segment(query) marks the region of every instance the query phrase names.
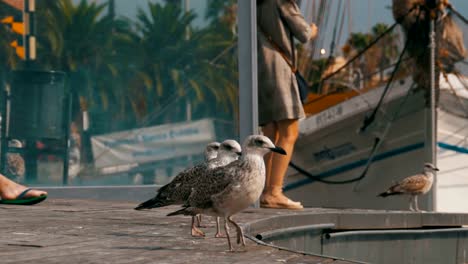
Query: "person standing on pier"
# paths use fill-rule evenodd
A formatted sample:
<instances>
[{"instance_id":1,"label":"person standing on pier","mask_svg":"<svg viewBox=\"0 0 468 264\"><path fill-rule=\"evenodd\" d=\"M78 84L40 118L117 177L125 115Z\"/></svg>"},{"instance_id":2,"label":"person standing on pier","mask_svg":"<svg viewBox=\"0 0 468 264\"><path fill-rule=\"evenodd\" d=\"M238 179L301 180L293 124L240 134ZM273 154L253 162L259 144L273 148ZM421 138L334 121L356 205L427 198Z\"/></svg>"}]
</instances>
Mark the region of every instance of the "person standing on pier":
<instances>
[{"instance_id":1,"label":"person standing on pier","mask_svg":"<svg viewBox=\"0 0 468 264\"><path fill-rule=\"evenodd\" d=\"M257 0L258 57L258 65L259 123L262 128L263 134L271 139L273 143L285 149L287 155L268 154L265 158L266 172L266 179L265 188L260 200L260 206L266 208L303 209L302 203L291 200L284 195L282 190L286 171L291 158L295 142L298 136L299 124L298 120L305 117L296 78L291 66L296 63L292 40L292 36L304 43L311 39L316 37L318 30L314 24L309 25L301 14L298 6L294 0Z\"/></svg>"},{"instance_id":2,"label":"person standing on pier","mask_svg":"<svg viewBox=\"0 0 468 264\"><path fill-rule=\"evenodd\" d=\"M31 189L17 183L0 174L0 204L23 205L31 205L39 203L43 201L47 198L47 192L44 191Z\"/></svg>"}]
</instances>

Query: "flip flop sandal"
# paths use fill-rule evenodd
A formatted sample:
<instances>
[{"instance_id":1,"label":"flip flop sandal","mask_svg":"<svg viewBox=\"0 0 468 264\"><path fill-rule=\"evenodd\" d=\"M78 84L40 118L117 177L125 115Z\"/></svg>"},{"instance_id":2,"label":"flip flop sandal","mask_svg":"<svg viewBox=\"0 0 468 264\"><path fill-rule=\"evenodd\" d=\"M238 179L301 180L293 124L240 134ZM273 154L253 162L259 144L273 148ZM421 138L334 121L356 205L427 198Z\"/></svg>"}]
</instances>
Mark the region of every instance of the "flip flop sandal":
<instances>
[{"instance_id":1,"label":"flip flop sandal","mask_svg":"<svg viewBox=\"0 0 468 264\"><path fill-rule=\"evenodd\" d=\"M41 202L47 198L47 195L43 195L34 197L29 197L25 198L25 196L28 192L32 190L31 188L28 188L25 190L14 199L5 200L3 199L0 200L0 204L22 205L33 205Z\"/></svg>"}]
</instances>

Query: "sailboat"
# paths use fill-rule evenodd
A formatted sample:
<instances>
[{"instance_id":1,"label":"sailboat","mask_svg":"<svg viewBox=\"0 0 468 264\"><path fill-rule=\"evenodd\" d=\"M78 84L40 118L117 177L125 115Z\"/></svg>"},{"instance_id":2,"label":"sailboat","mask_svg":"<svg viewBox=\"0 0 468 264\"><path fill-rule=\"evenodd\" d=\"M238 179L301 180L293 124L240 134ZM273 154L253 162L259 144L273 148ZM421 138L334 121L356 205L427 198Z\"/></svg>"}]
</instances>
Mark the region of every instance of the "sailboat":
<instances>
[{"instance_id":1,"label":"sailboat","mask_svg":"<svg viewBox=\"0 0 468 264\"><path fill-rule=\"evenodd\" d=\"M422 210L451 211L468 211L468 207L464 208L457 205L456 189L461 195L468 186L468 175L462 177L468 167L468 79L456 69L466 56L462 31L454 21L456 16L463 18L448 1L442 1L436 6L429 8L432 1L428 0L421 7L413 0L393 0L393 14L397 21L391 28L401 27L406 37L398 61L385 71L386 79L379 81L372 81L379 78L372 74L363 82L365 74L350 61L364 55L364 50L340 65L329 64L330 71L322 78L321 89L309 95L309 100L304 106L307 116L300 124L300 134L296 144L285 188L289 196L302 202L305 206L318 207L408 210L408 197L378 198L377 194L402 178L421 172L425 162L431 162L438 165L441 171L431 192L419 199ZM451 47L450 53L444 57L439 49ZM437 20L430 20L431 11L438 13ZM436 56L437 60L431 60L429 45ZM406 63L406 71L400 68ZM434 28L428 27L433 22Z\"/></svg>"}]
</instances>

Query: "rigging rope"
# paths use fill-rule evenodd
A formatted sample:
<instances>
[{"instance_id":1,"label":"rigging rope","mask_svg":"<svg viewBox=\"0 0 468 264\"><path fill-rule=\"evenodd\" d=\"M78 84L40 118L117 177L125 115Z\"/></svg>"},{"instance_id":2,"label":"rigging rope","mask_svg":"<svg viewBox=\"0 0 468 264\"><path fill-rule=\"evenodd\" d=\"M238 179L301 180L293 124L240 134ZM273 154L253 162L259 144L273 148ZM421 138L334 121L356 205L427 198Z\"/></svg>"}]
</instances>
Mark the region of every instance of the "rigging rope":
<instances>
[{"instance_id":1,"label":"rigging rope","mask_svg":"<svg viewBox=\"0 0 468 264\"><path fill-rule=\"evenodd\" d=\"M390 89L392 83L397 71L399 68L401 64L403 57L410 42L410 38L408 38L402 51L397 62L388 82L387 83L385 88L380 98L378 103L371 114L371 115L366 116L364 120L363 125L360 130L362 132L366 130L370 124L372 124L376 117L377 113L381 106L386 95Z\"/></svg>"},{"instance_id":2,"label":"rigging rope","mask_svg":"<svg viewBox=\"0 0 468 264\"><path fill-rule=\"evenodd\" d=\"M399 23L402 19L408 15L414 10L420 7L419 5L416 5L410 9L405 15L397 19L397 21L384 32L373 40L373 41L363 49L360 51L353 57L349 60L341 67L332 73L324 77L320 82L323 82L329 79L334 76L353 62L361 56L381 39L386 35L392 31Z\"/></svg>"},{"instance_id":3,"label":"rigging rope","mask_svg":"<svg viewBox=\"0 0 468 264\"><path fill-rule=\"evenodd\" d=\"M459 17L459 19L463 21L466 24L468 24L468 19L466 18L460 13L451 5L446 6L451 10L451 12L455 14L455 15Z\"/></svg>"},{"instance_id":4,"label":"rigging rope","mask_svg":"<svg viewBox=\"0 0 468 264\"><path fill-rule=\"evenodd\" d=\"M378 149L382 143L391 125L397 118L402 108L414 87L414 82L408 91L404 99L395 113L393 117L386 127L382 137L375 137L374 143L370 154L363 171L358 177L346 180L338 181L334 181L322 179L322 178L312 174L294 163L290 161L289 165L300 173L313 180L328 184L334 185L347 184L360 181L360 180L364 179L371 164L374 159ZM380 108L384 98L389 89L392 82L403 60L403 57L410 42L410 38L407 39L393 71L390 78L378 103L371 116L367 117L364 121L364 125L361 129L363 132L367 126L371 124L375 118L377 112ZM322 81L330 78L344 68L361 55L377 42L384 36L394 29L398 22L397 22L379 36L370 44L344 65L336 71L325 77ZM403 17L398 19L398 21L412 12L415 8L419 8L419 6L414 6ZM422 13L418 12L417 21L419 21L420 15ZM359 186L355 185L354 190Z\"/></svg>"},{"instance_id":5,"label":"rigging rope","mask_svg":"<svg viewBox=\"0 0 468 264\"><path fill-rule=\"evenodd\" d=\"M341 67L335 71L328 75L323 78L320 82L323 82L329 79L351 64L353 62L360 57L368 50L387 34L391 32L398 24L398 22L396 22L383 33L372 41L370 44L360 51L353 57L349 60Z\"/></svg>"},{"instance_id":6,"label":"rigging rope","mask_svg":"<svg viewBox=\"0 0 468 264\"><path fill-rule=\"evenodd\" d=\"M334 185L338 185L347 184L355 182L359 182L360 180L364 179L371 164L374 159L378 149L384 140L389 129L392 123L396 120L399 115L401 110L406 102L415 86L413 83L406 94L404 99L399 106L398 110L396 111L391 120L387 125L382 136L380 137L376 137L368 159L367 160L365 167L362 173L357 177L351 179L338 181L327 180L320 177L312 174L303 168L295 164L294 162L290 161L289 165L297 171L308 178L313 180L327 184ZM355 189L357 188L357 184L354 188Z\"/></svg>"},{"instance_id":7,"label":"rigging rope","mask_svg":"<svg viewBox=\"0 0 468 264\"><path fill-rule=\"evenodd\" d=\"M463 110L466 113L464 114L468 114L468 110L463 101L457 93L455 89L450 81L447 73L443 70L441 70L441 72L444 78L447 83L452 94L454 95L457 100L456 100L459 105ZM462 84L463 86L463 83Z\"/></svg>"}]
</instances>

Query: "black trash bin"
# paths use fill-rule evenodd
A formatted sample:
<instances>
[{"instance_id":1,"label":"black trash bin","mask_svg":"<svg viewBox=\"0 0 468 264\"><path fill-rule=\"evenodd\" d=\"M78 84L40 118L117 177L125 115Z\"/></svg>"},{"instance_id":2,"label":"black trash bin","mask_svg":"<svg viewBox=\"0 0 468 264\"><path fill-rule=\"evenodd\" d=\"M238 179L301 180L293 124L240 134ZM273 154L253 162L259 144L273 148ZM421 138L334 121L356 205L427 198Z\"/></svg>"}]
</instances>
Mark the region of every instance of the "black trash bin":
<instances>
[{"instance_id":1,"label":"black trash bin","mask_svg":"<svg viewBox=\"0 0 468 264\"><path fill-rule=\"evenodd\" d=\"M66 104L68 92L65 85L65 81L66 77L65 73L56 71L31 71L24 70L12 72L10 83L10 106L9 137L14 137L24 139L35 139L40 138L57 139L61 139L65 137L67 129Z\"/></svg>"},{"instance_id":2,"label":"black trash bin","mask_svg":"<svg viewBox=\"0 0 468 264\"><path fill-rule=\"evenodd\" d=\"M8 83L9 84L8 103L9 107L8 112L7 124L8 130L2 136L2 145L6 147L8 140L17 139L26 143L24 153L26 164L26 181L32 183L37 180L37 163L38 155L43 154L52 154L62 156L64 167L63 183L67 184L68 170L68 146L69 130L70 108L70 100L69 91L66 84L66 73L57 71L19 70L11 72ZM36 146L37 142L47 142L49 146L55 147L53 153L49 149L48 151L52 153L45 153ZM2 151L2 161L5 161L4 153L9 151ZM3 165L2 169L6 169Z\"/></svg>"}]
</instances>

